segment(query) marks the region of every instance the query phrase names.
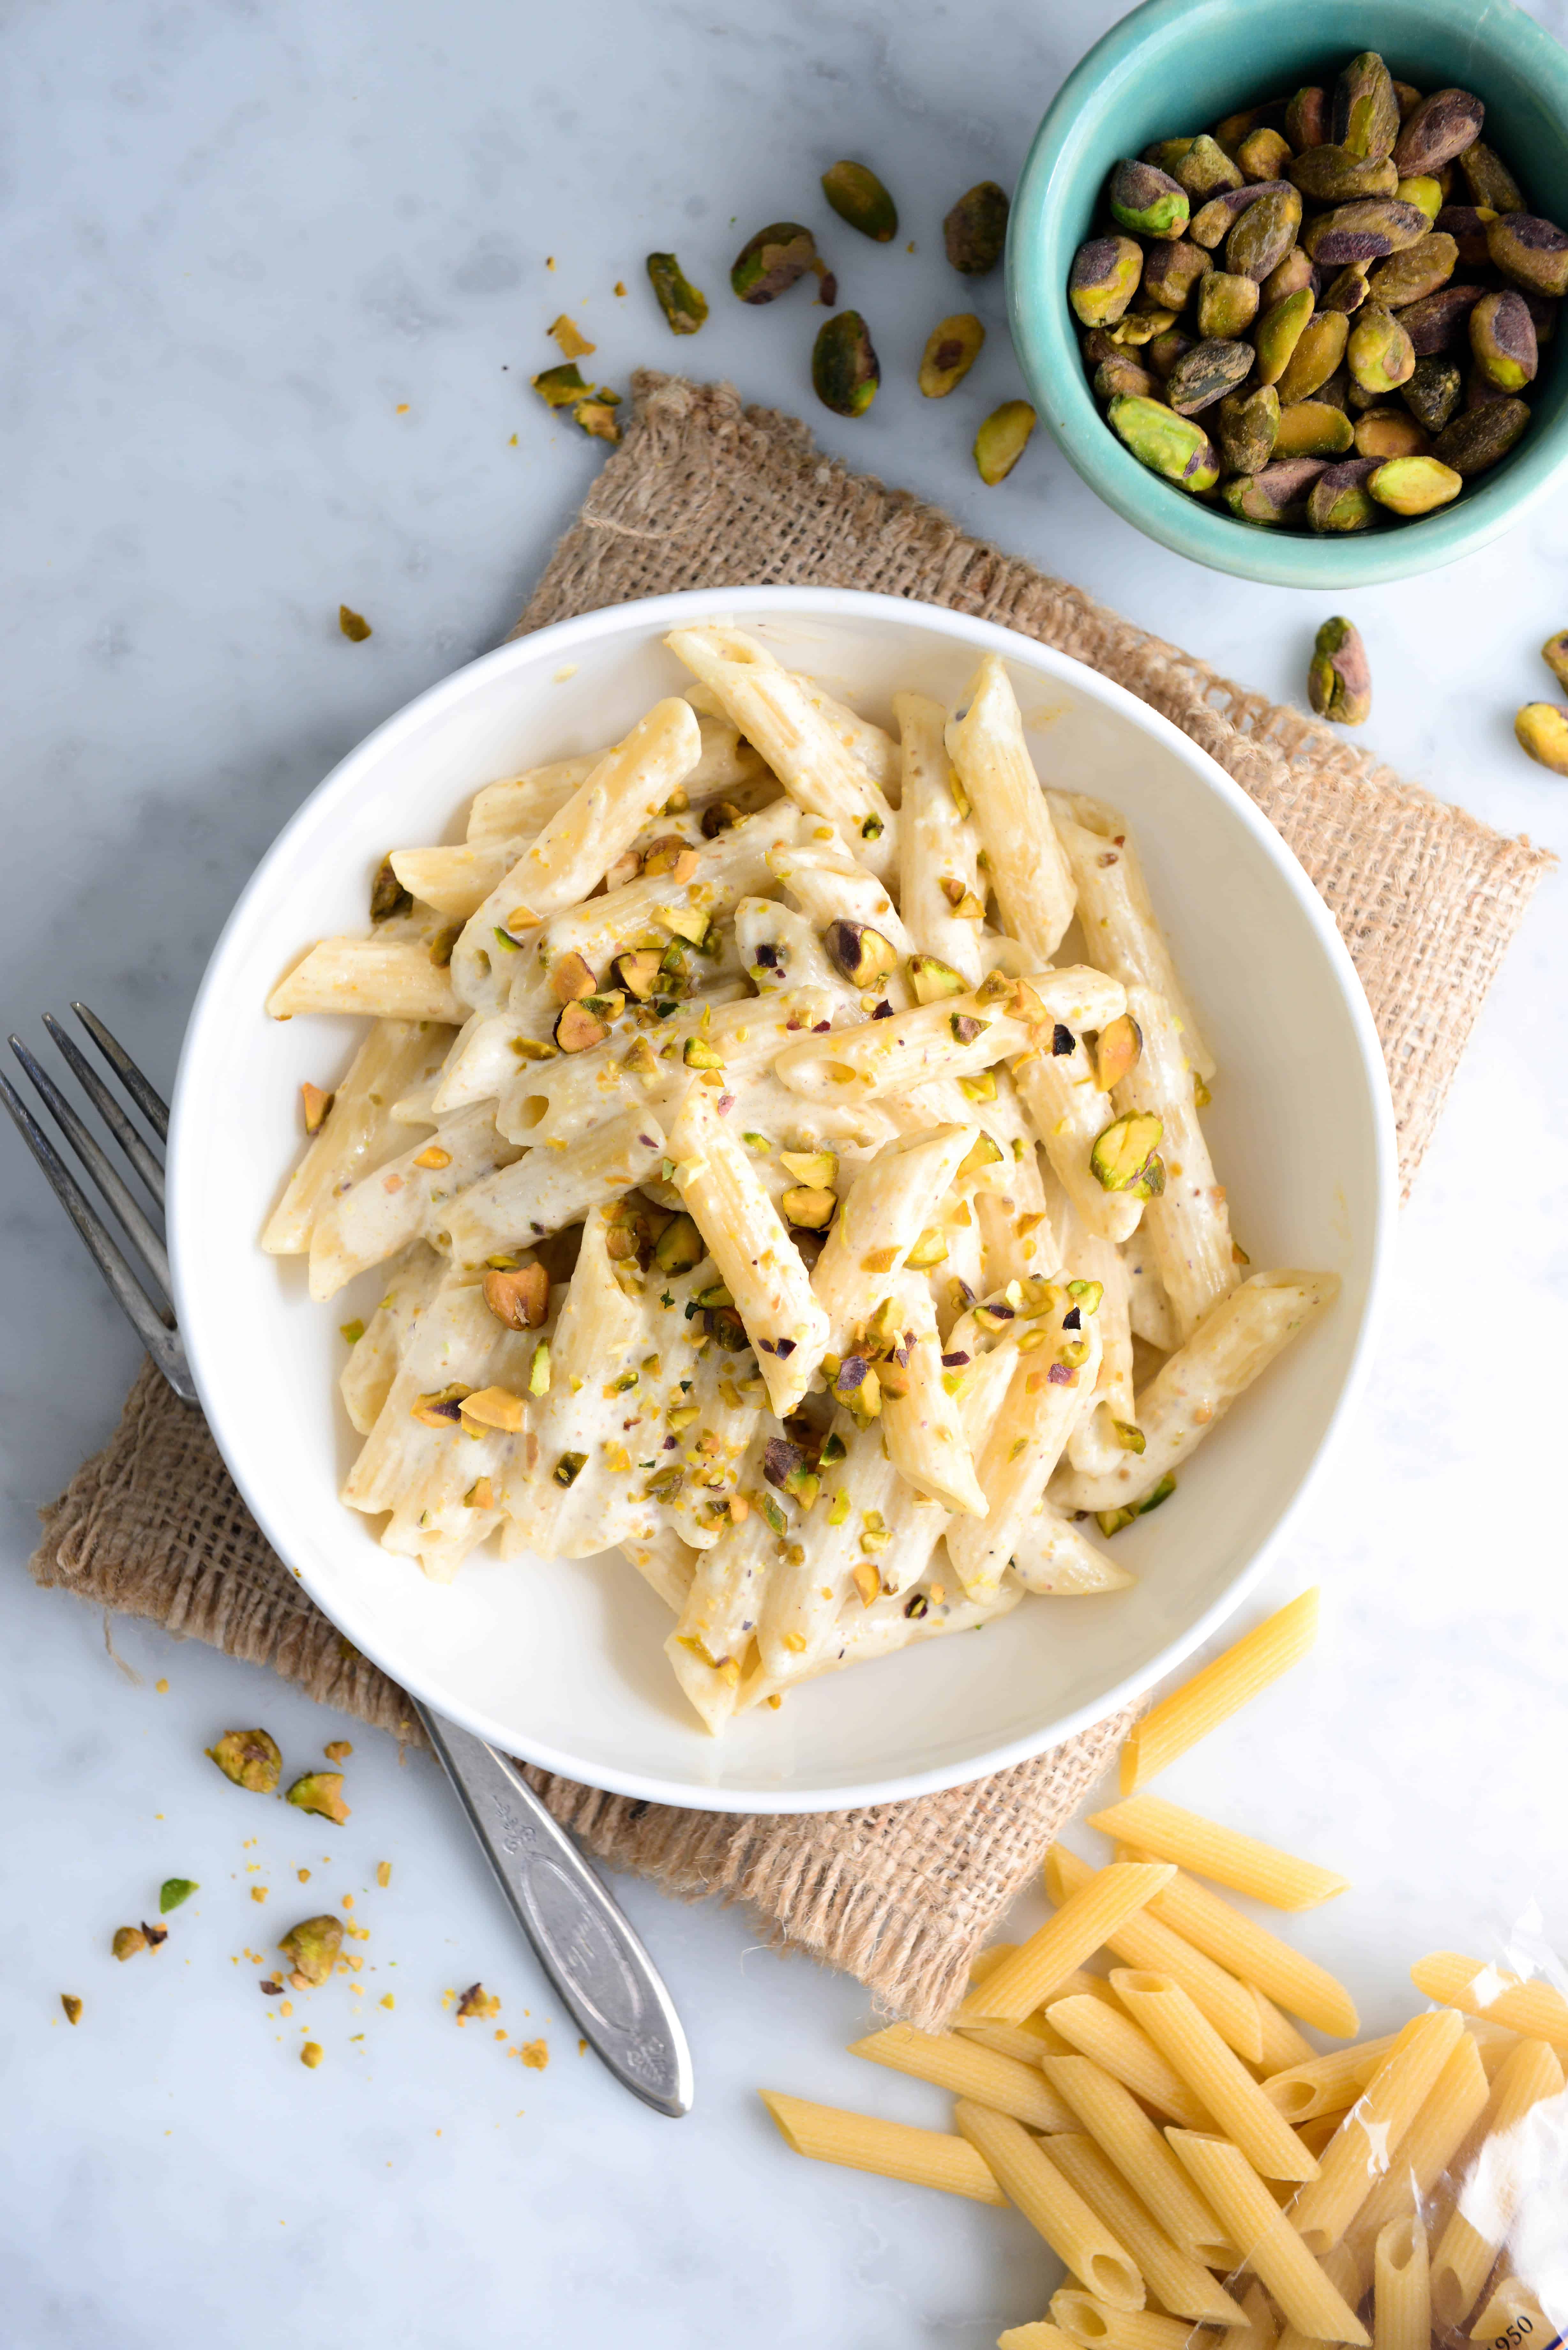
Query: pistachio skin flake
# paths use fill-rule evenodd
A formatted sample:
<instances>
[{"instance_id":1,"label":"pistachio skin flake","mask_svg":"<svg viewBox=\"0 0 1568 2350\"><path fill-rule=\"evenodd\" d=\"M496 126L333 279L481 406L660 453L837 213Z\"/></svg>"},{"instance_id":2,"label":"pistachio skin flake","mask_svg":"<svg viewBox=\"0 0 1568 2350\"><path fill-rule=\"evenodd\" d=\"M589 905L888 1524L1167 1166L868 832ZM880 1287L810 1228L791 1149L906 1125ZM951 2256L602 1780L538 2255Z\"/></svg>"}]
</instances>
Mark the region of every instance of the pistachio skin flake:
<instances>
[{"instance_id":1,"label":"pistachio skin flake","mask_svg":"<svg viewBox=\"0 0 1568 2350\"><path fill-rule=\"evenodd\" d=\"M1517 714L1513 724L1517 741L1531 759L1557 775L1568 775L1568 708L1543 702L1526 704Z\"/></svg>"},{"instance_id":2,"label":"pistachio skin flake","mask_svg":"<svg viewBox=\"0 0 1568 2350\"><path fill-rule=\"evenodd\" d=\"M949 264L962 275L986 275L999 264L1005 245L1010 205L1006 193L994 181L984 181L969 189L950 210L943 222L944 248Z\"/></svg>"},{"instance_id":3,"label":"pistachio skin flake","mask_svg":"<svg viewBox=\"0 0 1568 2350\"><path fill-rule=\"evenodd\" d=\"M897 233L898 218L895 203L879 177L866 165L850 160L840 160L821 175L822 191L833 211L850 226L874 242L888 243Z\"/></svg>"},{"instance_id":4,"label":"pistachio skin flake","mask_svg":"<svg viewBox=\"0 0 1568 2350\"><path fill-rule=\"evenodd\" d=\"M336 1825L343 1825L350 1815L349 1808L342 1800L343 1773L337 1772L311 1772L301 1776L288 1790L286 1799L295 1807L327 1818Z\"/></svg>"},{"instance_id":5,"label":"pistachio skin flake","mask_svg":"<svg viewBox=\"0 0 1568 2350\"><path fill-rule=\"evenodd\" d=\"M1370 671L1363 641L1355 626L1341 615L1325 621L1317 631L1308 681L1310 703L1315 714L1346 725L1361 724L1370 715L1372 698Z\"/></svg>"},{"instance_id":6,"label":"pistachio skin flake","mask_svg":"<svg viewBox=\"0 0 1568 2350\"><path fill-rule=\"evenodd\" d=\"M1010 473L1023 453L1036 423L1036 412L1031 403L1019 400L1004 403L983 421L976 434L973 453L981 482L990 487L997 484Z\"/></svg>"},{"instance_id":7,"label":"pistachio skin flake","mask_svg":"<svg viewBox=\"0 0 1568 2350\"><path fill-rule=\"evenodd\" d=\"M956 314L941 321L928 339L919 372L919 390L927 398L944 398L963 380L980 355L986 337L983 324L975 315Z\"/></svg>"},{"instance_id":8,"label":"pistachio skin flake","mask_svg":"<svg viewBox=\"0 0 1568 2350\"><path fill-rule=\"evenodd\" d=\"M229 1780L248 1791L267 1794L276 1792L281 1773L281 1752L275 1741L264 1729L227 1731L206 1752Z\"/></svg>"},{"instance_id":9,"label":"pistachio skin flake","mask_svg":"<svg viewBox=\"0 0 1568 2350\"><path fill-rule=\"evenodd\" d=\"M708 317L709 307L705 296L686 279L673 253L651 253L647 256L646 268L652 289L672 333L680 337L697 333Z\"/></svg>"},{"instance_id":10,"label":"pistachio skin flake","mask_svg":"<svg viewBox=\"0 0 1568 2350\"><path fill-rule=\"evenodd\" d=\"M159 1901L160 1915L166 1915L182 1906L200 1887L197 1881L173 1877L164 1881L161 1888Z\"/></svg>"},{"instance_id":11,"label":"pistachio skin flake","mask_svg":"<svg viewBox=\"0 0 1568 2350\"><path fill-rule=\"evenodd\" d=\"M283 1936L277 1946L290 1960L294 1988L317 1988L329 1979L341 1951L344 1928L340 1919L328 1912L302 1920Z\"/></svg>"},{"instance_id":12,"label":"pistachio skin flake","mask_svg":"<svg viewBox=\"0 0 1568 2350\"><path fill-rule=\"evenodd\" d=\"M850 419L863 415L874 400L880 380L879 364L864 320L857 310L836 312L818 331L812 357L812 382L818 399L834 412Z\"/></svg>"}]
</instances>

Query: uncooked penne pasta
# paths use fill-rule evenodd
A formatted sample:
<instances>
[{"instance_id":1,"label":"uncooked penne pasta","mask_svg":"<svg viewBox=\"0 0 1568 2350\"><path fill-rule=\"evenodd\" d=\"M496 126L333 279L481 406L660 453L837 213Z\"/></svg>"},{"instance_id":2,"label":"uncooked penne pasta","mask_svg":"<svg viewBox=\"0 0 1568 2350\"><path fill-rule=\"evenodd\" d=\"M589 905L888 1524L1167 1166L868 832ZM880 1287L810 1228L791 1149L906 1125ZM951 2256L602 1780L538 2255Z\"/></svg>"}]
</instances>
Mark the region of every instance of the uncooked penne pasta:
<instances>
[{"instance_id":1,"label":"uncooked penne pasta","mask_svg":"<svg viewBox=\"0 0 1568 2350\"><path fill-rule=\"evenodd\" d=\"M756 639L733 628L706 627L673 630L664 641L714 695L726 713L803 809L838 827L878 879L896 871L898 819L889 800L857 752L846 743L805 681L784 669Z\"/></svg>"},{"instance_id":2,"label":"uncooked penne pasta","mask_svg":"<svg viewBox=\"0 0 1568 2350\"><path fill-rule=\"evenodd\" d=\"M1125 1964L1169 1976L1179 1982L1227 2043L1244 2061L1254 2065L1262 2061L1262 2035L1258 2011L1246 1986L1167 1927L1149 1916L1147 1907L1133 1913L1106 1937L1106 1945ZM1088 1864L1058 1842L1049 1848L1046 1864L1047 1891L1055 1900L1087 1882L1095 1873Z\"/></svg>"},{"instance_id":3,"label":"uncooked penne pasta","mask_svg":"<svg viewBox=\"0 0 1568 2350\"><path fill-rule=\"evenodd\" d=\"M1116 1803L1089 1816L1088 1825L1155 1857L1176 1863L1180 1868L1279 1908L1295 1911L1315 1907L1349 1888L1347 1878L1156 1796L1138 1795Z\"/></svg>"},{"instance_id":4,"label":"uncooked penne pasta","mask_svg":"<svg viewBox=\"0 0 1568 2350\"><path fill-rule=\"evenodd\" d=\"M1060 1480L1057 1497L1064 1506L1105 1511L1136 1503L1185 1461L1273 1359L1321 1314L1338 1294L1338 1276L1286 1270L1256 1274L1224 1297L1137 1398L1137 1423L1146 1438L1142 1454L1127 1453L1116 1467L1094 1479L1075 1475Z\"/></svg>"},{"instance_id":5,"label":"uncooked penne pasta","mask_svg":"<svg viewBox=\"0 0 1568 2350\"><path fill-rule=\"evenodd\" d=\"M1386 2173L1376 2183L1345 2238L1364 2252L1385 2224L1408 2212L1424 2210L1437 2184L1447 2172L1487 2106L1490 2086L1476 2041L1467 2033L1456 2044L1410 2125Z\"/></svg>"},{"instance_id":6,"label":"uncooked penne pasta","mask_svg":"<svg viewBox=\"0 0 1568 2350\"><path fill-rule=\"evenodd\" d=\"M329 1098L329 1107L263 1232L261 1244L271 1254L297 1254L307 1251L315 1222L336 1197L403 1146L405 1139L391 1113L400 1097L429 1083L455 1034L452 1027L417 1022L377 1021Z\"/></svg>"},{"instance_id":7,"label":"uncooked penne pasta","mask_svg":"<svg viewBox=\"0 0 1568 2350\"><path fill-rule=\"evenodd\" d=\"M1136 982L1127 991L1127 1013L1141 1035L1141 1048L1127 1075L1114 1086L1111 1096L1116 1114L1153 1116L1160 1121L1159 1152L1165 1170L1165 1187L1147 1202L1143 1221L1172 1310L1179 1344L1189 1338L1239 1279L1223 1187L1219 1185L1196 1109L1193 1076L1173 1014L1159 995Z\"/></svg>"},{"instance_id":8,"label":"uncooked penne pasta","mask_svg":"<svg viewBox=\"0 0 1568 2350\"><path fill-rule=\"evenodd\" d=\"M961 2195L977 2201L1004 2206L1008 2199L982 2156L962 2137L898 2124L763 2090L758 2094L792 2150L812 2158Z\"/></svg>"},{"instance_id":9,"label":"uncooked penne pasta","mask_svg":"<svg viewBox=\"0 0 1568 2350\"><path fill-rule=\"evenodd\" d=\"M1057 2326L1084 2350L1210 2350L1220 2336L1194 2329L1184 2320L1147 2310L1121 2311L1077 2287L1060 2288L1050 2302L1051 2317Z\"/></svg>"},{"instance_id":10,"label":"uncooked penne pasta","mask_svg":"<svg viewBox=\"0 0 1568 2350\"><path fill-rule=\"evenodd\" d=\"M997 2350L1070 2350L1071 2338L1048 2320L1041 2320L1005 2329L997 2338Z\"/></svg>"},{"instance_id":11,"label":"uncooked penne pasta","mask_svg":"<svg viewBox=\"0 0 1568 2350\"><path fill-rule=\"evenodd\" d=\"M455 1027L465 1018L465 1009L453 986L449 970L432 961L429 948L417 941L345 938L325 940L311 949L268 996L265 1010L276 1020L306 1014L358 1014L386 1021L438 1023Z\"/></svg>"},{"instance_id":12,"label":"uncooked penne pasta","mask_svg":"<svg viewBox=\"0 0 1568 2350\"><path fill-rule=\"evenodd\" d=\"M1264 2178L1313 2180L1320 2168L1262 2092L1254 2078L1207 2022L1180 1986L1168 1977L1130 1968L1113 1970L1111 1982L1134 2020L1150 2038L1195 2097Z\"/></svg>"},{"instance_id":13,"label":"uncooked penne pasta","mask_svg":"<svg viewBox=\"0 0 1568 2350\"><path fill-rule=\"evenodd\" d=\"M1063 1978L1109 1940L1118 1927L1168 1881L1174 1872L1165 1864L1144 1866L1116 1864L1091 1875L1065 1898L1051 1918L970 1993L959 2013L966 2020L986 2017L1016 2022L1047 2001Z\"/></svg>"},{"instance_id":14,"label":"uncooked penne pasta","mask_svg":"<svg viewBox=\"0 0 1568 2350\"><path fill-rule=\"evenodd\" d=\"M1542 2169L1546 2137L1532 2155L1531 2111L1544 2100L1561 2098L1564 2085L1563 2067L1548 2042L1522 2040L1503 2064L1492 2084L1480 2126L1481 2144L1466 2177L1459 2208L1451 2214L1432 2252L1430 2290L1432 2314L1442 2327L1457 2328L1472 2311L1511 2230L1524 2178Z\"/></svg>"},{"instance_id":15,"label":"uncooked penne pasta","mask_svg":"<svg viewBox=\"0 0 1568 2350\"><path fill-rule=\"evenodd\" d=\"M1128 2253L1051 2161L1045 2149L1019 2122L961 2097L954 2107L957 2129L976 2148L1008 2197L1072 2272L1111 2306L1125 2310L1142 2309L1146 2297L1144 2284Z\"/></svg>"},{"instance_id":16,"label":"uncooked penne pasta","mask_svg":"<svg viewBox=\"0 0 1568 2350\"><path fill-rule=\"evenodd\" d=\"M1374 2350L1429 2350L1432 2312L1428 2240L1420 2220L1408 2216L1387 2222L1376 2238L1373 2266Z\"/></svg>"},{"instance_id":17,"label":"uncooked penne pasta","mask_svg":"<svg viewBox=\"0 0 1568 2350\"><path fill-rule=\"evenodd\" d=\"M1227 2327L1232 2350L1242 2350L1241 2322L1246 2313L1199 2262L1179 2248L1152 2217L1118 2168L1092 2137L1077 2132L1052 2135L1045 2147L1050 2158L1127 2250L1153 2296L1165 2310L1191 2320L1207 2320Z\"/></svg>"},{"instance_id":18,"label":"uncooked penne pasta","mask_svg":"<svg viewBox=\"0 0 1568 2350\"><path fill-rule=\"evenodd\" d=\"M1090 2058L1140 2098L1181 2126L1201 2131L1212 2129L1215 2120L1151 2039L1126 2012L1096 1998L1080 1995L1051 2000L1045 2010L1046 2021L1075 2052Z\"/></svg>"},{"instance_id":19,"label":"uncooked penne pasta","mask_svg":"<svg viewBox=\"0 0 1568 2350\"><path fill-rule=\"evenodd\" d=\"M1249 2265L1274 2299L1290 2324L1313 2340L1357 2345L1357 2350L1370 2350L1367 2332L1238 2147L1220 2138L1172 2129L1168 2134L1169 2143L1193 2183L1223 2224L1241 2261Z\"/></svg>"},{"instance_id":20,"label":"uncooked penne pasta","mask_svg":"<svg viewBox=\"0 0 1568 2350\"><path fill-rule=\"evenodd\" d=\"M1432 1953L1416 1962L1410 1970L1412 1981L1428 1997L1525 2035L1544 2040L1561 2051L1568 2053L1568 1999L1544 1981L1531 1981L1496 1969L1486 1962L1447 1951Z\"/></svg>"},{"instance_id":21,"label":"uncooked penne pasta","mask_svg":"<svg viewBox=\"0 0 1568 2350\"><path fill-rule=\"evenodd\" d=\"M1392 2033L1297 2062L1269 2075L1262 2083L1263 2090L1293 2126L1325 2114L1345 2112L1366 2085L1398 2036Z\"/></svg>"},{"instance_id":22,"label":"uncooked penne pasta","mask_svg":"<svg viewBox=\"0 0 1568 2350\"><path fill-rule=\"evenodd\" d=\"M1151 1914L1242 1981L1255 1986L1292 2013L1328 2034L1347 2038L1359 2029L1359 2018L1347 1991L1329 1972L1239 1911L1221 1898L1179 1871L1151 1905ZM1147 1851L1136 1850L1135 1857L1152 1858Z\"/></svg>"},{"instance_id":23,"label":"uncooked penne pasta","mask_svg":"<svg viewBox=\"0 0 1568 2350\"><path fill-rule=\"evenodd\" d=\"M1172 2154L1165 2137L1128 2089L1088 2058L1075 2055L1043 2059L1046 2078L1074 2109L1085 2128L1165 2232L1186 2255L1206 2266L1231 2266L1235 2249L1225 2229Z\"/></svg>"},{"instance_id":24,"label":"uncooked penne pasta","mask_svg":"<svg viewBox=\"0 0 1568 2350\"><path fill-rule=\"evenodd\" d=\"M1367 2088L1324 2151L1317 2177L1306 2185L1292 2208L1293 2227L1311 2252L1325 2253L1339 2242L1393 2157L1462 2033L1462 2019L1455 2010L1439 2010L1413 2019L1404 2027Z\"/></svg>"},{"instance_id":25,"label":"uncooked penne pasta","mask_svg":"<svg viewBox=\"0 0 1568 2350\"><path fill-rule=\"evenodd\" d=\"M973 988L983 976L980 935L986 895L977 862L981 840L971 821L960 806L956 777L944 743L946 715L941 704L919 693L899 693L893 700L899 728L902 768L899 880L902 916L919 951L948 965Z\"/></svg>"},{"instance_id":26,"label":"uncooked penne pasta","mask_svg":"<svg viewBox=\"0 0 1568 2350\"><path fill-rule=\"evenodd\" d=\"M1075 899L1071 873L1029 754L1017 700L999 656L985 655L965 695L965 706L947 729L947 747L971 806L1005 929L1038 963L1050 962L1072 918Z\"/></svg>"},{"instance_id":27,"label":"uncooked penne pasta","mask_svg":"<svg viewBox=\"0 0 1568 2350\"><path fill-rule=\"evenodd\" d=\"M1536 2293L1519 2276L1505 2275L1497 2281L1470 2330L1469 2339L1512 2350L1512 2345L1534 2345L1543 2350L1558 2329L1547 2321Z\"/></svg>"},{"instance_id":28,"label":"uncooked penne pasta","mask_svg":"<svg viewBox=\"0 0 1568 2350\"><path fill-rule=\"evenodd\" d=\"M1258 2012L1262 2039L1262 2054L1259 2064L1263 2076L1310 2059L1314 2053L1312 2043L1282 2010L1252 1981L1247 1985Z\"/></svg>"},{"instance_id":29,"label":"uncooked penne pasta","mask_svg":"<svg viewBox=\"0 0 1568 2350\"><path fill-rule=\"evenodd\" d=\"M1120 1794L1132 1794L1276 1679L1311 1648L1316 1638L1319 1592L1314 1586L1276 1611L1154 1707L1130 1731L1121 1756Z\"/></svg>"},{"instance_id":30,"label":"uncooked penne pasta","mask_svg":"<svg viewBox=\"0 0 1568 2350\"><path fill-rule=\"evenodd\" d=\"M1216 1076L1215 1057L1200 1034L1154 911L1128 824L1116 811L1085 798L1048 790L1046 796L1056 833L1070 866L1076 896L1078 920L1092 959L1129 985L1139 983L1159 993L1176 1016L1186 1057L1207 1082Z\"/></svg>"},{"instance_id":31,"label":"uncooked penne pasta","mask_svg":"<svg viewBox=\"0 0 1568 2350\"><path fill-rule=\"evenodd\" d=\"M1038 2131L1054 2131L1074 2127L1073 2112L1048 2085L1037 2064L1019 2062L949 2033L930 2033L900 2022L851 2043L849 2053L938 2085L1019 2121Z\"/></svg>"}]
</instances>

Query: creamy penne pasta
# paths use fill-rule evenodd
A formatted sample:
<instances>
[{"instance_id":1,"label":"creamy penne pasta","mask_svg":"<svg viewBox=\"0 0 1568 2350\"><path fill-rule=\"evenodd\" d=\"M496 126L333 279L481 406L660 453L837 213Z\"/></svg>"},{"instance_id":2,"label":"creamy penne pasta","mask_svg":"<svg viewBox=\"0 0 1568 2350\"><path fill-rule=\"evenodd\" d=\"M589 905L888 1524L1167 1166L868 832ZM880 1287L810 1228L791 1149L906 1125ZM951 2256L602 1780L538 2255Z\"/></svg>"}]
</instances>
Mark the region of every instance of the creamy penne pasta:
<instances>
[{"instance_id":1,"label":"creamy penne pasta","mask_svg":"<svg viewBox=\"0 0 1568 2350\"><path fill-rule=\"evenodd\" d=\"M1110 1604L1134 1579L1104 1541L1170 1492L1186 1455L1334 1293L1332 1274L1241 1274L1200 1116L1212 1067L1124 820L1055 773L1044 791L1004 663L987 654L956 707L914 690L864 715L741 629L719 624L673 631L669 692L614 742L538 763L483 787L464 812L434 808L430 845L393 848L374 878L367 933L293 943L293 967L257 981L274 1017L361 1013L369 1025L343 1076L323 1066L301 1092L306 1146L261 1234L268 1253L306 1258L310 1295L343 1315L342 1408L361 1446L342 1489L389 1554L444 1582L489 1541L505 1564L618 1552L670 1611L665 1654L683 1706L711 1734L823 1675L1001 1619L1027 1595ZM1252 1978L1186 1887L1166 1923L1159 1904L1113 1929L1118 1956L1170 1980L1246 2061L1302 2062L1280 1966L1251 1943ZM982 2016L986 2063L944 2052L955 2086L1013 2081L1012 2121L1075 2125L1078 2110L1005 2069L1069 2047L1022 2020ZM1091 2144L1092 2212L1004 2133L987 2141L1014 2192L1080 2241L1104 2199ZM1173 2242L1149 2256L1199 2317L1189 2254ZM1191 2191L1166 2152L1167 2218ZM1166 2109L1193 2123L1210 2110L1189 2087ZM1259 2147L1272 2123L1246 2102Z\"/></svg>"}]
</instances>

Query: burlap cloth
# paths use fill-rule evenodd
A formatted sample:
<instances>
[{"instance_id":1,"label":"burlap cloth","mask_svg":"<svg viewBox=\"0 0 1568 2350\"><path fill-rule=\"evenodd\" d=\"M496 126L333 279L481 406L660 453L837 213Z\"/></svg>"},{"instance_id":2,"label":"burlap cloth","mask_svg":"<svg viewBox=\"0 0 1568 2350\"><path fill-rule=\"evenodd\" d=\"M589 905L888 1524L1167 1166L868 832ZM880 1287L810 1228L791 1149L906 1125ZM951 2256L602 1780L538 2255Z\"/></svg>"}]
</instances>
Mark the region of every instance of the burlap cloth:
<instances>
[{"instance_id":1,"label":"burlap cloth","mask_svg":"<svg viewBox=\"0 0 1568 2350\"><path fill-rule=\"evenodd\" d=\"M1548 858L1401 781L1345 738L1293 709L1272 706L1058 581L963 534L937 509L820 457L799 421L741 404L733 390L648 374L637 380L632 421L518 622L518 634L587 610L673 589L759 583L833 584L931 601L1003 624L1095 666L1173 720L1219 761L1275 824L1329 905L1355 962L1386 1052L1406 1186L1413 1175L1490 981ZM744 1898L773 1939L856 1973L888 2008L929 2024L951 2008L971 1956L1124 1733L1123 1715L1031 1762L949 1794L863 1811L779 1818L731 1816L655 1806L532 1773L551 1810L606 1861L632 1866L682 1897ZM243 1505L200 1416L181 1407L149 1364L137 1378L116 1435L47 1513L34 1577L272 1667L317 1698L410 1742L420 1738L400 1690L338 1635L285 1570Z\"/></svg>"}]
</instances>

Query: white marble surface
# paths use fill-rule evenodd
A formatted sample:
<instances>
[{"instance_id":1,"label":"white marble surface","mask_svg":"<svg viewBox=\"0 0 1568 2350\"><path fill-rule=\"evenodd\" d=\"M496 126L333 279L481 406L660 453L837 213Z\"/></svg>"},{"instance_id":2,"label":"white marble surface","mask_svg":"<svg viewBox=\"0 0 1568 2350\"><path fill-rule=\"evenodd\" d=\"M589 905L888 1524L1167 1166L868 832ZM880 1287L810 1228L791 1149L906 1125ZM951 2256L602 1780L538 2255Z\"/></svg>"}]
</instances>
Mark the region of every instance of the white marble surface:
<instances>
[{"instance_id":1,"label":"white marble surface","mask_svg":"<svg viewBox=\"0 0 1568 2350\"><path fill-rule=\"evenodd\" d=\"M914 395L911 367L929 324L959 297L939 254L940 213L974 177L1011 178L1056 82L1117 9L1100 0L1035 10L812 0L766 22L734 0L604 0L591 11L463 1L232 0L207 6L58 0L7 22L6 688L5 1011L21 1027L79 991L165 1081L211 941L260 849L328 766L379 718L503 632L599 458L526 394L557 309L579 317L611 381L639 361L680 364L812 414L825 445L916 489L1278 697L1297 696L1322 600L1201 574L1137 539L1038 441L1005 490L982 490L966 457L976 418L1017 388L994 281L978 294L993 338L970 386L940 410ZM7 2345L259 2350L294 2333L379 2345L814 2343L821 2350L975 2350L1043 2307L1051 2265L1012 2219L796 2162L758 2116L755 2082L936 2120L942 2099L840 2053L867 2012L857 1986L764 1953L748 1919L624 1890L691 2024L701 2102L675 2128L620 2098L560 2026L432 1768L317 1711L259 1672L122 1623L110 1658L95 1616L25 1581L35 1511L108 1430L135 1347L17 1149L0 1138L6 1504L5 2078L0 2221ZM1534 1898L1568 1947L1562 1544L1553 1417L1563 1336L1564 972L1561 887L1549 886L1499 983L1406 1220L1374 1388L1270 1587L1274 1599L1321 1575L1329 1627L1319 1659L1169 1778L1168 1792L1346 1867L1358 1889L1301 1932L1354 1979L1372 2029L1400 2013L1408 1957L1438 1944L1490 1947ZM1376 672L1376 748L1501 827L1563 842L1566 789L1514 752L1511 712L1545 687L1532 648L1567 619L1568 509L1559 498L1512 540L1436 577L1349 598ZM888 380L867 421L811 411L806 308L741 311L722 278L742 236L780 213L816 223L876 330ZM225 1785L200 1753L215 1731L258 1720L298 1763L339 1731L354 1738L351 1825L329 1836ZM371 1929L362 1974L273 2020L250 1957L307 1904L348 1893ZM865 154L895 187L918 252L866 247L830 221L814 175L839 153ZM672 345L640 276L649 246L673 247L714 303L701 340ZM503 1994L504 2028L550 2040L543 2075L442 2012L441 1992L481 1976ZM117 1968L106 1940L173 1873L202 1880L163 1952ZM375 623L362 648L337 633L340 598ZM327 2061L312 2074L296 2061L306 2011Z\"/></svg>"}]
</instances>

